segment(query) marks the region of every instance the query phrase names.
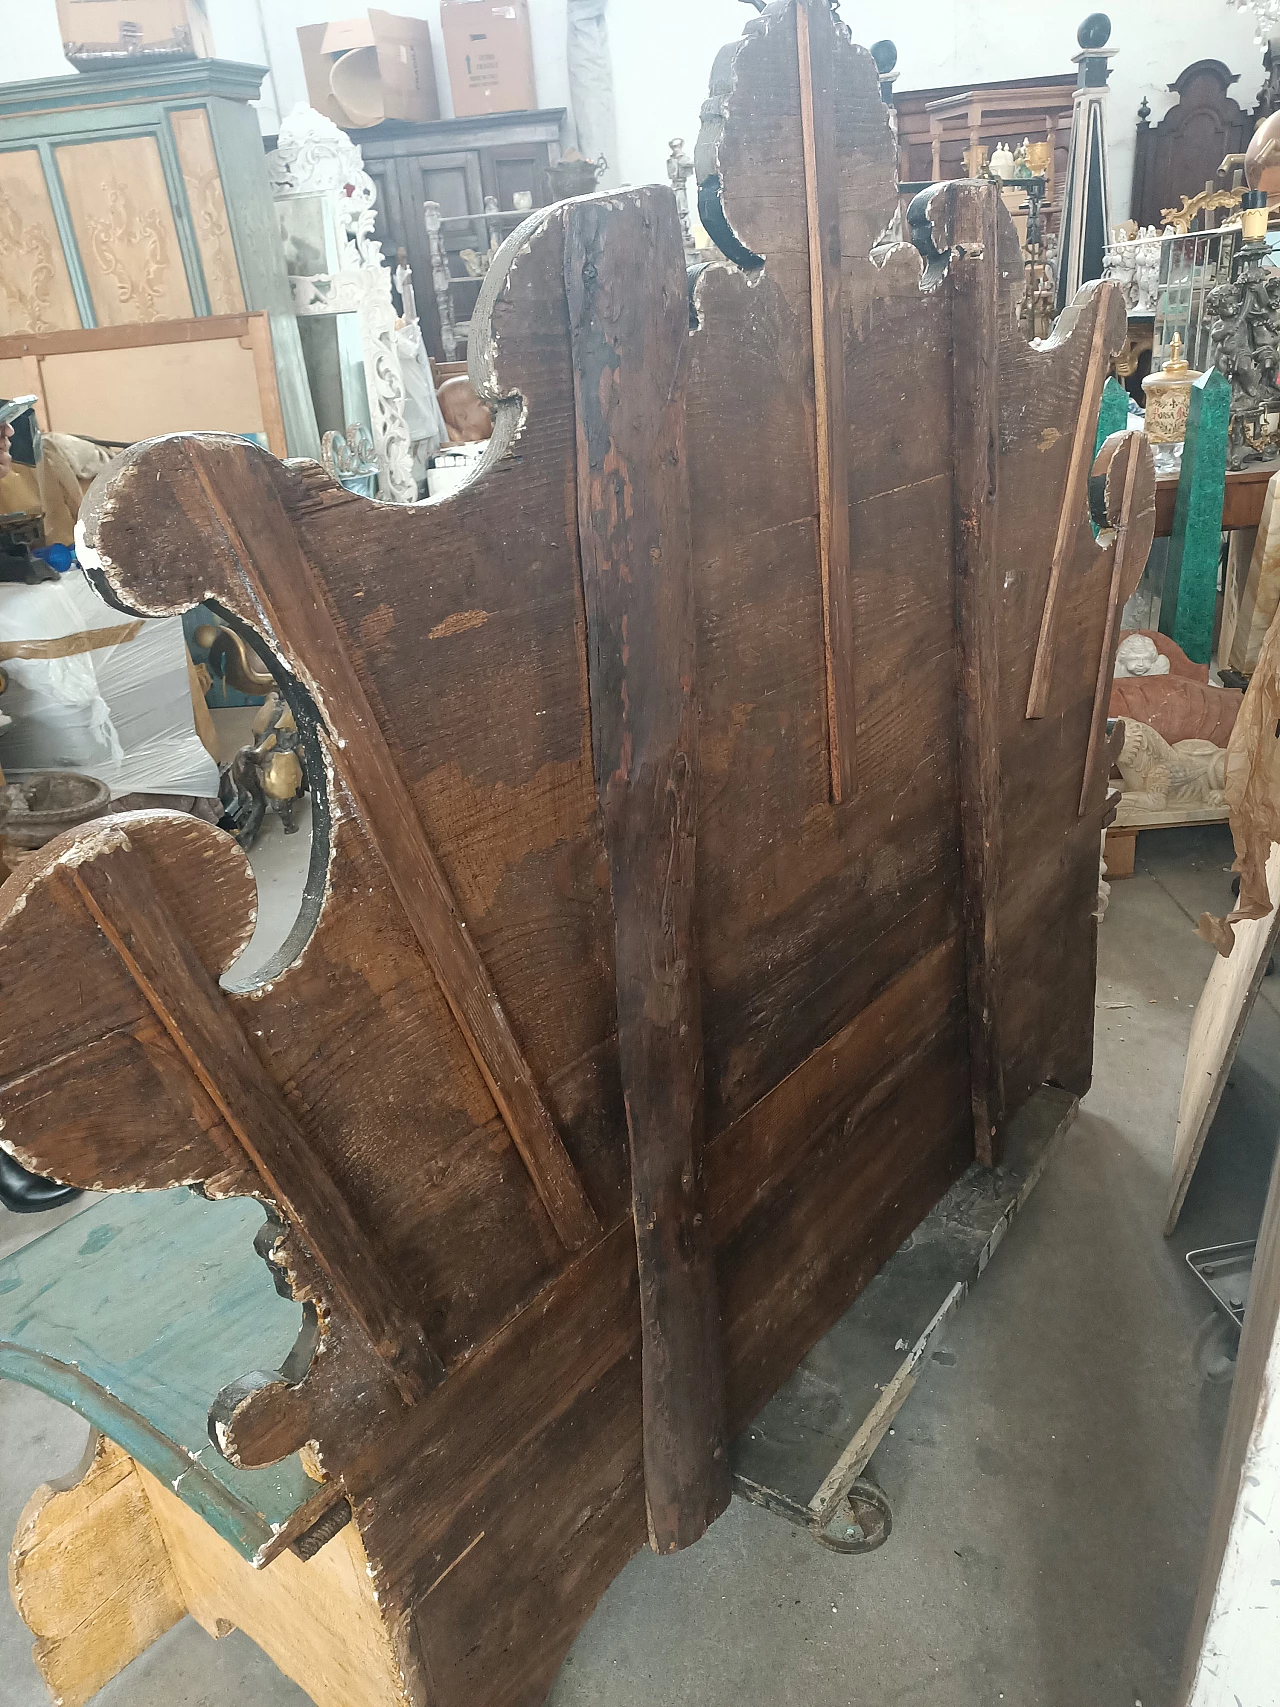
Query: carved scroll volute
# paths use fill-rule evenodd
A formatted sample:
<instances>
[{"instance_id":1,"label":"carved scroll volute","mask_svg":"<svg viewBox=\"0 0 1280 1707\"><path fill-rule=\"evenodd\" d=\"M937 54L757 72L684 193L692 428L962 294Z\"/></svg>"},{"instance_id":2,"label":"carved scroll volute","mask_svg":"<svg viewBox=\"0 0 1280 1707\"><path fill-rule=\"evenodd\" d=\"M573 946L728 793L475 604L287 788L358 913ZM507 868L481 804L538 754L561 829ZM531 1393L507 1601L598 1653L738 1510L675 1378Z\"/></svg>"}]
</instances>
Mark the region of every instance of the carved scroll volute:
<instances>
[{"instance_id":1,"label":"carved scroll volute","mask_svg":"<svg viewBox=\"0 0 1280 1707\"><path fill-rule=\"evenodd\" d=\"M128 814L59 838L32 857L4 887L0 915L0 985L6 1018L0 1051L0 1142L25 1166L86 1190L159 1189L198 1184L213 1196L251 1194L259 1182L204 1092L190 1081L176 1051L126 969L80 901L73 881L78 862L101 849L130 845L147 863L167 904L190 917L189 943L211 977L232 965L252 935L257 911L256 887L243 854L233 841L194 819L166 812Z\"/></svg>"},{"instance_id":2,"label":"carved scroll volute","mask_svg":"<svg viewBox=\"0 0 1280 1707\"><path fill-rule=\"evenodd\" d=\"M117 1127L149 1108L144 1079L151 1072L167 1096L152 1134L154 1149L116 1171L122 1185L205 1184L261 1195L295 1228L323 1274L326 1292L357 1321L408 1403L442 1379L443 1368L418 1325L401 1309L386 1265L352 1212L215 981L243 946L256 895L242 853L230 838L198 820L156 813L113 817L60 839L21 878L0 922L0 958L22 1004L34 972L52 957L65 971L47 982L57 992L74 977L80 999L56 1010L42 1031L9 1037L3 1089L7 1142L35 1121L24 1158L74 1185L101 1183L100 1158L118 1146Z\"/></svg>"}]
</instances>

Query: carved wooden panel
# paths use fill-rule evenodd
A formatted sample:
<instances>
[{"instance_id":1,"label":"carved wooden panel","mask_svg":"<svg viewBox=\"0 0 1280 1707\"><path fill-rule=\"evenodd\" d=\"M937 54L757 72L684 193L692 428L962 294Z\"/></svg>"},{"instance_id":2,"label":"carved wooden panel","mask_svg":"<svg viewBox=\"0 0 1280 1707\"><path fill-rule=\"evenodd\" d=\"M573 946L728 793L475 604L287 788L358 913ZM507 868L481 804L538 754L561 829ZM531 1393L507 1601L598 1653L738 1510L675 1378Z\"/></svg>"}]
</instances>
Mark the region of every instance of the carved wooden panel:
<instances>
[{"instance_id":1,"label":"carved wooden panel","mask_svg":"<svg viewBox=\"0 0 1280 1707\"><path fill-rule=\"evenodd\" d=\"M217 315L243 312L245 305L234 241L228 221L224 190L206 111L203 107L171 111L169 118L184 181L193 226L206 281L211 313Z\"/></svg>"},{"instance_id":2,"label":"carved wooden panel","mask_svg":"<svg viewBox=\"0 0 1280 1707\"><path fill-rule=\"evenodd\" d=\"M1046 1079L1083 1093L1091 1070L1096 897L1106 778L1085 773L1115 549L1085 526L1080 449L1094 374L1126 335L1119 290L1092 286L1034 351L1017 331L1022 255L994 185L950 184L927 196L912 245L870 259L898 201L894 149L874 64L820 0L775 0L718 59L696 156L703 218L724 252L688 289L674 200L666 187L614 192L535 213L494 258L475 309L471 373L496 412L495 440L480 478L438 504L379 507L233 439L169 437L127 452L86 501L84 552L126 608L155 615L210 601L274 659L306 739L318 816L309 895L288 946L250 987L208 987L244 908L243 869L217 832L158 814L106 823L48 848L0 900L0 989L24 1025L0 1046L2 1141L45 1170L88 1183L119 1126L103 1076L60 1125L39 1092L83 1053L164 1077L174 1134L136 1161L148 1187L201 1173L221 1193L261 1192L282 1214L273 1263L321 1313L321 1344L305 1374L247 1370L213 1406L216 1447L242 1469L273 1462L307 1442L351 1509L415 1707L535 1707L601 1591L636 1547L687 1545L723 1505L730 1440L977 1153L995 1160L1007 1119ZM52 955L77 968L85 999L51 1009ZM1047 605L1054 655L1026 716ZM136 917L149 884L167 900L149 924Z\"/></svg>"},{"instance_id":3,"label":"carved wooden panel","mask_svg":"<svg viewBox=\"0 0 1280 1707\"><path fill-rule=\"evenodd\" d=\"M47 332L78 327L81 322L38 152L32 148L0 152L0 335Z\"/></svg>"},{"instance_id":4,"label":"carved wooden panel","mask_svg":"<svg viewBox=\"0 0 1280 1707\"><path fill-rule=\"evenodd\" d=\"M1240 77L1220 61L1211 59L1194 62L1169 86L1179 99L1154 127L1143 117L1137 125L1131 215L1141 225L1163 229L1162 212L1203 191L1207 183L1216 183L1217 167L1228 154L1244 152L1254 129L1254 115L1243 110L1227 92Z\"/></svg>"},{"instance_id":5,"label":"carved wooden panel","mask_svg":"<svg viewBox=\"0 0 1280 1707\"><path fill-rule=\"evenodd\" d=\"M63 182L76 239L99 327L189 317L193 310L157 142L153 135L59 146L53 153Z\"/></svg>"}]
</instances>

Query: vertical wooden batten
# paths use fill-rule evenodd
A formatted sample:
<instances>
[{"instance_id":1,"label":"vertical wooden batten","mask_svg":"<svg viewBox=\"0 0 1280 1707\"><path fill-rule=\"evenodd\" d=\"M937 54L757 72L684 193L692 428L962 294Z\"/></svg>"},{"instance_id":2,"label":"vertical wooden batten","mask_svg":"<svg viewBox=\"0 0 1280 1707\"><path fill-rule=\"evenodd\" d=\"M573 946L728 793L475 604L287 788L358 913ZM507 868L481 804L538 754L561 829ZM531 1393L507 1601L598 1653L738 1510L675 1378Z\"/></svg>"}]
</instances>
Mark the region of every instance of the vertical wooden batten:
<instances>
[{"instance_id":1,"label":"vertical wooden batten","mask_svg":"<svg viewBox=\"0 0 1280 1707\"><path fill-rule=\"evenodd\" d=\"M1153 541L1155 524L1155 470L1150 446L1143 434L1122 431L1107 437L1094 464L1094 475L1105 474L1105 521L1114 529L1111 584L1109 590L1106 625L1099 662L1078 813L1083 818L1095 799L1104 797L1110 766L1106 735L1108 707L1120 634L1121 613L1140 580Z\"/></svg>"},{"instance_id":2,"label":"vertical wooden batten","mask_svg":"<svg viewBox=\"0 0 1280 1707\"><path fill-rule=\"evenodd\" d=\"M684 260L675 202L667 190L646 189L627 196L572 203L566 214L565 270L574 361L578 454L577 482L593 749L614 911L619 1055L628 1125L642 1323L644 1469L651 1546L664 1553L692 1544L728 1504L731 1490L725 1426L720 1319L715 1272L703 1198L703 1067L694 895L698 762L694 600L684 398L688 328ZM642 267L652 282L646 293L631 291L630 281Z\"/></svg>"},{"instance_id":3,"label":"vertical wooden batten","mask_svg":"<svg viewBox=\"0 0 1280 1707\"><path fill-rule=\"evenodd\" d=\"M1094 291L1094 315L1080 411L1075 424L1067 481L1061 504L1048 585L1033 670L1026 715L1030 720L1047 714L1055 660L1059 612L1063 599L1063 578L1070 563L1086 508L1086 488L1094 448L1098 411L1112 353L1108 337L1108 323L1112 317L1111 293L1118 292L1118 286L1103 284Z\"/></svg>"},{"instance_id":4,"label":"vertical wooden batten","mask_svg":"<svg viewBox=\"0 0 1280 1707\"><path fill-rule=\"evenodd\" d=\"M797 0L796 19L814 365L819 541L822 584L828 740L832 799L837 802L851 798L856 787L853 606L849 515L848 452L838 163L835 150L833 101L836 23L825 0Z\"/></svg>"},{"instance_id":5,"label":"vertical wooden batten","mask_svg":"<svg viewBox=\"0 0 1280 1707\"><path fill-rule=\"evenodd\" d=\"M952 248L953 334L953 532L957 612L961 819L963 851L963 908L966 933L972 1104L977 1158L990 1167L998 1161L1005 1102L999 1033L997 907L1002 845L998 632L1001 603L996 548L998 486L999 286L996 187L965 183L947 188L947 220Z\"/></svg>"}]
</instances>

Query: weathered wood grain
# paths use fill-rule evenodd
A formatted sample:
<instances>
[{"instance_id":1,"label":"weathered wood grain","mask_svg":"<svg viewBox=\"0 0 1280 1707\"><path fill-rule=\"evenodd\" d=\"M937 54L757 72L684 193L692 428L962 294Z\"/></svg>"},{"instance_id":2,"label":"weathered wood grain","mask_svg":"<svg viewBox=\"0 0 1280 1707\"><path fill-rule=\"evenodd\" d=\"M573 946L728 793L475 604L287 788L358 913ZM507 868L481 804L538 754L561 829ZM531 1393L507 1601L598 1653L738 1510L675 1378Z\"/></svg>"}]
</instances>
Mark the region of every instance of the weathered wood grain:
<instances>
[{"instance_id":1,"label":"weathered wood grain","mask_svg":"<svg viewBox=\"0 0 1280 1707\"><path fill-rule=\"evenodd\" d=\"M123 605L157 615L208 599L273 655L307 733L318 798L316 857L303 916L275 965L224 997L361 1226L375 1230L404 1306L436 1347L450 1378L407 1409L321 1271L300 1281L329 1324L305 1379L265 1369L225 1388L218 1439L247 1464L314 1439L319 1466L352 1503L385 1625L401 1634L414 1707L533 1707L606 1582L646 1537L642 1279L629 1200L630 1048L662 1015L630 1021L624 994L637 958L618 880L619 832L668 823L642 788L614 820L593 764L621 701L592 652L614 520L581 510L579 416L597 410L620 441L634 429L625 399L577 387L564 247L571 222L599 219L601 257L658 192L619 192L583 208L541 210L493 259L473 321L472 372L498 423L481 477L444 501L401 509L374 505L229 440L196 446L227 517L217 521L184 440L134 447L85 505L86 549ZM626 708L634 727L668 731L698 785L691 939L701 1011L707 1216L721 1302L729 1427L740 1426L973 1157L973 1058L966 952L962 787L981 754L965 728L957 566L978 550L997 609L972 612L973 656L999 659L986 808L1004 839L983 880L995 930L992 1037L1008 1113L1046 1078L1087 1084L1101 806L1078 807L1112 562L1082 528L1060 566L1055 667L1044 717L1025 714L1099 305L1086 294L1044 349L1029 351L1010 312L1021 264L1007 216L997 211L994 251L959 255L927 291L914 248L872 253L897 207L893 146L872 60L809 11L811 185L838 247L820 256L840 327L816 321L796 0L773 0L717 65L698 166L714 183L730 260L701 271L684 349L693 643L687 695L701 707L696 750L668 705ZM457 1023L397 877L398 825L427 846L599 1227L573 1252L558 1234L515 1146L497 1095ZM848 500L849 674L858 792L833 800L822 526L842 461ZM85 935L90 987L67 1031L71 1053L120 1050L137 1091L186 1065L155 1054L156 1017ZM979 270L991 291L999 390L987 425L962 417L961 284ZM644 255L596 316L603 335L685 311L683 283L660 305L644 293L661 268ZM981 506L983 457L995 492L993 530L956 544L955 424ZM224 1165L203 1089L199 1115L173 1124L172 1159L188 1175ZM841 382L849 407L823 493L818 450L818 380ZM694 1143L687 1037L663 1093L677 1114L662 1142ZM25 1027L0 1079L54 1069L37 1027ZM614 591L632 618L667 589L666 565ZM663 436L659 362L626 381ZM89 1109L76 1105L77 1150L102 1146ZM671 478L652 458L644 468L659 506ZM273 1261L292 1276L299 1255L282 1232ZM21 918L50 920L51 899L33 893ZM629 694L644 660L638 645L623 664ZM17 924L1 921L0 979ZM627 526L648 527L647 490ZM130 1156L147 1141L131 1115Z\"/></svg>"},{"instance_id":2,"label":"weathered wood grain","mask_svg":"<svg viewBox=\"0 0 1280 1707\"><path fill-rule=\"evenodd\" d=\"M1003 845L999 725L999 587L996 542L999 495L999 370L997 186L963 184L949 187L946 217L952 246L953 438L955 465L952 488L957 614L957 677L960 711L960 783L972 1102L976 1155L986 1166L996 1165L1005 1110L998 982L999 926L997 895Z\"/></svg>"},{"instance_id":3,"label":"weathered wood grain","mask_svg":"<svg viewBox=\"0 0 1280 1707\"><path fill-rule=\"evenodd\" d=\"M572 207L566 217L565 271L577 395L579 517L594 755L615 920L619 1052L629 1136L643 1336L645 1483L651 1543L661 1553L691 1545L730 1502L731 1486L724 1422L719 1314L702 1179L703 1081L694 897L698 791L698 744L694 619L684 401L688 331L682 240L673 202L662 193L644 192L618 206L598 198ZM641 266L653 283L643 296L627 288Z\"/></svg>"},{"instance_id":4,"label":"weathered wood grain","mask_svg":"<svg viewBox=\"0 0 1280 1707\"><path fill-rule=\"evenodd\" d=\"M1155 534L1155 469L1149 444L1141 434L1122 432L1108 436L1095 460L1090 482L1102 480L1104 520L1115 533L1110 545L1113 555L1106 625L1095 691L1078 813L1083 816L1094 794L1105 792L1111 764L1103 768L1107 715L1120 635L1120 614L1140 581Z\"/></svg>"},{"instance_id":5,"label":"weathered wood grain","mask_svg":"<svg viewBox=\"0 0 1280 1707\"><path fill-rule=\"evenodd\" d=\"M259 463L247 457L224 457L214 463L194 444L187 449L196 481L219 528L258 596L272 631L289 632L308 661L311 684L321 707L343 704L343 733L332 760L357 801L396 892L563 1243L573 1250L600 1233L599 1223L547 1109L441 869L428 842L373 711L362 698L322 592ZM276 566L269 586L259 562L268 553Z\"/></svg>"},{"instance_id":6,"label":"weathered wood grain","mask_svg":"<svg viewBox=\"0 0 1280 1707\"><path fill-rule=\"evenodd\" d=\"M850 580L848 425L845 398L846 360L842 280L839 175L834 136L836 92L835 67L836 19L827 4L800 0L796 10L800 110L808 242L814 374L819 543L823 608L828 742L832 800L850 799L856 787L853 598Z\"/></svg>"},{"instance_id":7,"label":"weathered wood grain","mask_svg":"<svg viewBox=\"0 0 1280 1707\"><path fill-rule=\"evenodd\" d=\"M53 1699L66 1707L84 1707L100 1689L185 1615L186 1606L135 1465L119 1447L93 1434L83 1462L70 1478L38 1488L20 1516L10 1558L9 1579L13 1602L36 1638L32 1658Z\"/></svg>"},{"instance_id":8,"label":"weathered wood grain","mask_svg":"<svg viewBox=\"0 0 1280 1707\"><path fill-rule=\"evenodd\" d=\"M1057 658L1045 716L1028 720L1026 710L1051 569L1057 505L1046 518L1044 491L1066 489L1076 440L1071 429L1087 385L1095 313L1106 307L1106 348L1117 348L1126 331L1120 301L1098 302L1102 286L1085 286L1044 347L1031 349L1002 304L1000 409L1001 511L997 550L1001 590L999 695L1004 856L999 875L1000 995L1006 1107L1010 1115L1040 1083L1050 1082L1083 1096L1091 1078L1096 952L1097 853L1106 805L1099 798L1080 816L1080 784L1102 648L1111 576L1111 553L1081 526L1060 584Z\"/></svg>"},{"instance_id":9,"label":"weathered wood grain","mask_svg":"<svg viewBox=\"0 0 1280 1707\"><path fill-rule=\"evenodd\" d=\"M1060 509L1048 584L1027 707L1027 717L1042 717L1046 713L1057 648L1058 615L1062 578L1085 513L1085 491L1093 446L1098 406L1112 353L1108 323L1116 311L1110 298L1119 298L1119 286L1103 285L1095 297L1091 339L1080 410L1074 424L1070 465Z\"/></svg>"},{"instance_id":10,"label":"weathered wood grain","mask_svg":"<svg viewBox=\"0 0 1280 1707\"><path fill-rule=\"evenodd\" d=\"M412 1403L443 1377L443 1367L418 1324L401 1309L384 1266L325 1168L320 1164L280 1093L227 1008L224 999L125 838L106 832L93 856L68 867L67 878L142 995L285 1216L298 1227L338 1297L367 1332L375 1349L390 1365L404 1400Z\"/></svg>"}]
</instances>

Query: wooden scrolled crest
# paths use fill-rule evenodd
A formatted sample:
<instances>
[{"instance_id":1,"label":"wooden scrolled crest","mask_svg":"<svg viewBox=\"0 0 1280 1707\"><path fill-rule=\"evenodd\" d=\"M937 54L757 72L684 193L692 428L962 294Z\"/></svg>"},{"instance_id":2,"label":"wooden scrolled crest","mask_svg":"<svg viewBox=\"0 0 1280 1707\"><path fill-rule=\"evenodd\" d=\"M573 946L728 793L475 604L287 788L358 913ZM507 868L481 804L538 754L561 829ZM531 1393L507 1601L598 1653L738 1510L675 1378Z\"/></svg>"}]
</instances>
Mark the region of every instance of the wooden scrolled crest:
<instances>
[{"instance_id":1,"label":"wooden scrolled crest","mask_svg":"<svg viewBox=\"0 0 1280 1707\"><path fill-rule=\"evenodd\" d=\"M317 1320L308 1371L247 1372L214 1407L215 1444L233 1463L265 1465L307 1443L354 1511L385 1615L413 1626L440 1702L533 1707L602 1588L646 1537L662 1551L693 1542L728 1499L728 1443L973 1156L994 1162L1009 1118L1046 1079L1081 1094L1089 1082L1102 767L1087 768L1098 681L1109 676L1108 601L1132 566L1087 527L1097 392L1126 328L1118 290L1085 291L1041 349L1028 348L1015 323L1012 225L992 185L942 185L925 205L938 279L908 241L871 258L897 207L894 154L875 63L815 0L775 0L717 60L696 159L706 222L726 256L697 275L692 332L676 204L666 188L607 192L536 213L494 258L472 323L471 377L498 420L480 477L440 502L382 507L226 436L158 440L125 454L86 501L84 552L116 600L145 615L209 604L272 662L312 751L321 810L305 914L284 953L253 986L219 991L197 945L180 960L204 996L199 1047L183 1048L144 991L143 944L114 946L61 866L94 844L73 838L0 918L0 981L34 952L29 922L56 912L111 1000L83 1014L60 1059L111 1050L150 1088L146 1129L130 1149L100 1107L14 1101L14 1080L55 1066L36 1030L12 1038L0 1088L3 1140L42 1171L125 1187L176 1178L264 1197L281 1217L265 1243ZM168 818L127 830L135 877L243 885L243 863L213 831ZM169 906L175 940L206 910L196 886ZM272 1108L270 1156L243 1108Z\"/></svg>"}]
</instances>

